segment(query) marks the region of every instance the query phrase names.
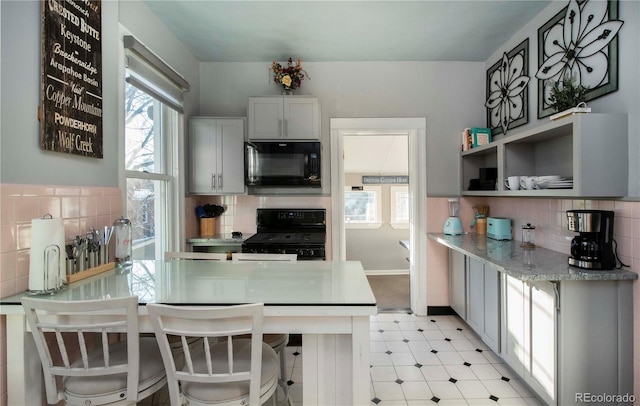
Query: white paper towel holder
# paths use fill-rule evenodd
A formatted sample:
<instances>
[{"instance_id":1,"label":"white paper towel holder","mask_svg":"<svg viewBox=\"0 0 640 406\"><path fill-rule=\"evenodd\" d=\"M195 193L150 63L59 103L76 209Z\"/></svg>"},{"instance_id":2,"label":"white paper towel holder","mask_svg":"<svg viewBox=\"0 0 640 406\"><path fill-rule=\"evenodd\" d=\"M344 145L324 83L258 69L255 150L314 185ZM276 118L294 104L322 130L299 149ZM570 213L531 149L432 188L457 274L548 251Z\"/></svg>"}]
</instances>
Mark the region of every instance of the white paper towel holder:
<instances>
[{"instance_id":1,"label":"white paper towel holder","mask_svg":"<svg viewBox=\"0 0 640 406\"><path fill-rule=\"evenodd\" d=\"M48 244L43 251L43 262L44 266L42 274L44 290L34 290L28 289L26 293L29 295L37 295L54 294L66 288L69 285L61 278L60 263L59 259L62 254L61 247L55 244ZM54 287L46 288L50 283L49 279L52 270L48 268L52 264L58 268L53 274L58 276ZM53 218L52 214L47 214L42 217L42 219Z\"/></svg>"}]
</instances>

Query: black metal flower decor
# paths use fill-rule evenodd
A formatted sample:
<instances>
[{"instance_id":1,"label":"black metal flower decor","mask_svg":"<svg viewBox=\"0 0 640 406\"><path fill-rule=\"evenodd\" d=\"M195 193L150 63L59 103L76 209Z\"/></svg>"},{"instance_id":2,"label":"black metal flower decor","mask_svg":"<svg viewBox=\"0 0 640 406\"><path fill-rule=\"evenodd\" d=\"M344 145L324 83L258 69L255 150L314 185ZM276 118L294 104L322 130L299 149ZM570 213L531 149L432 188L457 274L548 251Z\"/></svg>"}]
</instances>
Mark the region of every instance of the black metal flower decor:
<instances>
[{"instance_id":1,"label":"black metal flower decor","mask_svg":"<svg viewBox=\"0 0 640 406\"><path fill-rule=\"evenodd\" d=\"M618 0L600 1L585 1L570 0L568 5L545 24L538 29L538 54L539 68L535 76L538 80L538 118L543 118L554 113L550 100L552 85L561 82L566 78L574 78L576 84L588 88L585 97L585 102L617 90L618 86L617 47L617 34L624 22L618 19Z\"/></svg>"},{"instance_id":2,"label":"black metal flower decor","mask_svg":"<svg viewBox=\"0 0 640 406\"><path fill-rule=\"evenodd\" d=\"M487 109L487 126L491 128L492 134L506 134L508 129L520 126L528 122L528 84L530 79L528 75L528 48L529 42L528 38L508 53L504 53L502 60L495 63L487 72L486 93L487 97L485 105Z\"/></svg>"}]
</instances>

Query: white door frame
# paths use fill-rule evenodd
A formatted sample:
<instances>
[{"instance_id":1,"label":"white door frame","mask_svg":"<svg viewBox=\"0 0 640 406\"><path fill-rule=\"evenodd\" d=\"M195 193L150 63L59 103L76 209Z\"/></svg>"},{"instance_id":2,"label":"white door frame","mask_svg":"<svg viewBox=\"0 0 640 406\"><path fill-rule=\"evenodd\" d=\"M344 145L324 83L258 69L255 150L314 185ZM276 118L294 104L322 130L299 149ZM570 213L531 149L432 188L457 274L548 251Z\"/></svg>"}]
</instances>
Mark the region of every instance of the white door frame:
<instances>
[{"instance_id":1,"label":"white door frame","mask_svg":"<svg viewBox=\"0 0 640 406\"><path fill-rule=\"evenodd\" d=\"M331 146L331 183L332 205L332 242L333 258L341 260L346 260L346 237L344 221L344 146L343 137L350 135L374 135L383 133L389 135L408 135L409 169L410 220L410 246L409 255L410 265L411 309L417 315L427 315L427 270L426 251L427 241L426 200L427 196L426 161L426 118L330 118Z\"/></svg>"}]
</instances>

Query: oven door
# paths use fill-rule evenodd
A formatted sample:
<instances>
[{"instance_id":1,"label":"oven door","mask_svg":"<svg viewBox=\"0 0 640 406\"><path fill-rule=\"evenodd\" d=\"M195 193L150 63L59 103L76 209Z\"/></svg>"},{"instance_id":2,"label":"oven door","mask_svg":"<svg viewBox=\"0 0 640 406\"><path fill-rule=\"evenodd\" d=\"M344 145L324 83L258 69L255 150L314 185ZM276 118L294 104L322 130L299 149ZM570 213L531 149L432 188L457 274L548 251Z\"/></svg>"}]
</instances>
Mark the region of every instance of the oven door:
<instances>
[{"instance_id":1,"label":"oven door","mask_svg":"<svg viewBox=\"0 0 640 406\"><path fill-rule=\"evenodd\" d=\"M250 186L304 187L321 187L321 181L321 142L250 142L245 144L245 185Z\"/></svg>"}]
</instances>

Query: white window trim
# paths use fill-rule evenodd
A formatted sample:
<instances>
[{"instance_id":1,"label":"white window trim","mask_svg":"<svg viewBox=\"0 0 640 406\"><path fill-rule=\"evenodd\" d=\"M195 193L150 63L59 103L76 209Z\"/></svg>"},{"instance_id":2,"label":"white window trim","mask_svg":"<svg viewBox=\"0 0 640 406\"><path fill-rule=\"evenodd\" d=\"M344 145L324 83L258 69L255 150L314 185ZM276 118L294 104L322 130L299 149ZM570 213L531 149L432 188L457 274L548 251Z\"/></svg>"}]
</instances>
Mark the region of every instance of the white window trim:
<instances>
[{"instance_id":1,"label":"white window trim","mask_svg":"<svg viewBox=\"0 0 640 406\"><path fill-rule=\"evenodd\" d=\"M390 210L390 226L395 229L410 229L410 224L408 219L405 221L399 221L396 217L396 202L397 200L396 195L399 193L409 193L409 189L408 185L398 185L394 186L390 186L389 190Z\"/></svg>"}]
</instances>

